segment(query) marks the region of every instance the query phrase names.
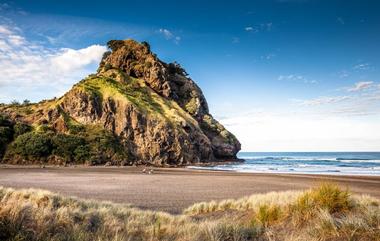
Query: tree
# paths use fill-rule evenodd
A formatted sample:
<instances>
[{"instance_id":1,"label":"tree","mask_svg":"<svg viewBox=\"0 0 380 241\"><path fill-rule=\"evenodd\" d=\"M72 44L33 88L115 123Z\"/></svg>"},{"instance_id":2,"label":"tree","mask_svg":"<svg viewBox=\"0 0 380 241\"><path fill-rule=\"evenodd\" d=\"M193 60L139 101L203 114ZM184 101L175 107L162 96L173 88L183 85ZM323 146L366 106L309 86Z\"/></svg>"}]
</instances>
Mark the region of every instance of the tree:
<instances>
[{"instance_id":1,"label":"tree","mask_svg":"<svg viewBox=\"0 0 380 241\"><path fill-rule=\"evenodd\" d=\"M11 105L20 105L20 103L16 100L12 100L11 103Z\"/></svg>"}]
</instances>

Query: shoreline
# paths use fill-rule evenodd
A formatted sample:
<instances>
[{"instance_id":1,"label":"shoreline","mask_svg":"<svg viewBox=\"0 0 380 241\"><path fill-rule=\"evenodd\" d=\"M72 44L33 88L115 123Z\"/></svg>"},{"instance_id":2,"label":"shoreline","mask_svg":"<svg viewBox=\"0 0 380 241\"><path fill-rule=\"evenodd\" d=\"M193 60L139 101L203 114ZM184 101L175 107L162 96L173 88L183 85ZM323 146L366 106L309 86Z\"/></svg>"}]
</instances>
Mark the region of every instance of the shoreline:
<instances>
[{"instance_id":1,"label":"shoreline","mask_svg":"<svg viewBox=\"0 0 380 241\"><path fill-rule=\"evenodd\" d=\"M380 176L372 176L319 175L301 174L287 174L243 173L224 171L197 170L186 168L161 168L147 167L154 170L152 175L142 173L143 167L106 167L102 166L92 167L79 166L65 167L55 167L47 166L43 168L36 166L8 166L0 165L0 186L16 188L34 188L47 190L67 196L75 196L81 198L120 203L128 203L139 208L167 212L175 214L181 213L183 209L195 203L215 200L234 199L259 193L276 192L291 190L304 190L325 182L333 182L358 194L367 194L380 199Z\"/></svg>"},{"instance_id":2,"label":"shoreline","mask_svg":"<svg viewBox=\"0 0 380 241\"><path fill-rule=\"evenodd\" d=\"M336 176L364 176L362 177L371 176L380 177L380 174L374 174L354 173L334 172L336 171L328 172L312 172L314 173L306 172L277 172L273 171L269 172L261 171L249 171L233 170L213 169L206 168L202 166L187 166L189 167L184 167L186 168L194 170L201 170L214 171L229 172L240 173L261 174L275 174L296 175L315 175Z\"/></svg>"},{"instance_id":3,"label":"shoreline","mask_svg":"<svg viewBox=\"0 0 380 241\"><path fill-rule=\"evenodd\" d=\"M28 165L0 164L0 169L44 169L48 168L61 169L108 169L119 169L142 170L145 168L149 169L162 170L168 171L171 170L186 170L193 171L224 173L248 174L277 175L304 176L308 176L315 177L313 176L332 177L336 176L351 177L379 177L380 179L380 174L373 174L353 173L331 172L325 172L327 173L319 172L312 173L306 172L276 172L254 171L227 170L219 169L213 169L207 168L219 165L221 164L211 163L209 164L192 165L186 166L174 166L160 167L148 165L125 166L121 166L93 165L91 166L82 164L65 166L61 165L34 165L36 164ZM238 161L230 162L226 162L226 164L241 163Z\"/></svg>"}]
</instances>

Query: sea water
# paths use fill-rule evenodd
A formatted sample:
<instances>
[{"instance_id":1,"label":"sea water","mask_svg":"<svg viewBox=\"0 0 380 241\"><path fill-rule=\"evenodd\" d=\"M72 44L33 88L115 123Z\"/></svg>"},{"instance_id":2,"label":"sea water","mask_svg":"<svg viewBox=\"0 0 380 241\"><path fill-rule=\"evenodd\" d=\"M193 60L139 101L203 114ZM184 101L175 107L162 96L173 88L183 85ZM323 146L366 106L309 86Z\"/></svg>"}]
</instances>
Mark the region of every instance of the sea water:
<instances>
[{"instance_id":1,"label":"sea water","mask_svg":"<svg viewBox=\"0 0 380 241\"><path fill-rule=\"evenodd\" d=\"M225 170L241 172L262 173L282 173L305 174L319 174L352 175L380 175L380 152L239 152L238 157L245 160L245 162L234 164L226 164L209 167L201 167L201 168L217 170Z\"/></svg>"}]
</instances>

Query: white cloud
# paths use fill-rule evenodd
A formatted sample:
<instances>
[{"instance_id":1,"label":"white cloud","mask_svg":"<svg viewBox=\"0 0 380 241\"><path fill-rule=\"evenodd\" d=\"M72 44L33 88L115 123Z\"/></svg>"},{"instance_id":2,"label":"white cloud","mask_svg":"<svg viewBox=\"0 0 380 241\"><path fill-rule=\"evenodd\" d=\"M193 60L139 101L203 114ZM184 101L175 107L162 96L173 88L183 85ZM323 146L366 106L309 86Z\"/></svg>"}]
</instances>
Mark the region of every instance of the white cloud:
<instances>
[{"instance_id":1,"label":"white cloud","mask_svg":"<svg viewBox=\"0 0 380 241\"><path fill-rule=\"evenodd\" d=\"M305 111L313 112L320 111L319 115L336 116L344 116L348 118L360 116L380 116L380 89L377 88L375 84L371 84L367 91L358 91L363 88L366 88L367 84L358 84L355 88L354 86L355 91L349 91L350 95L332 96L324 96L316 98L303 100L297 99L290 99L296 103ZM340 89L348 91L347 87Z\"/></svg>"},{"instance_id":2,"label":"white cloud","mask_svg":"<svg viewBox=\"0 0 380 241\"><path fill-rule=\"evenodd\" d=\"M271 22L267 22L269 23L263 23L250 26L245 27L244 30L248 32L254 33L258 33L260 31L268 31L268 32L272 30L273 26L273 23Z\"/></svg>"},{"instance_id":3,"label":"white cloud","mask_svg":"<svg viewBox=\"0 0 380 241\"><path fill-rule=\"evenodd\" d=\"M8 27L4 25L0 25L0 34L7 35L11 35L12 33L8 28Z\"/></svg>"},{"instance_id":4,"label":"white cloud","mask_svg":"<svg viewBox=\"0 0 380 241\"><path fill-rule=\"evenodd\" d=\"M372 151L377 150L380 145L380 131L373 130L380 130L380 123L377 119L359 118L349 118L341 116L321 116L316 113L310 115L303 113L293 113L271 112L259 111L261 112L243 113L238 113L231 117L222 119L221 123L225 125L242 142L242 151Z\"/></svg>"},{"instance_id":5,"label":"white cloud","mask_svg":"<svg viewBox=\"0 0 380 241\"><path fill-rule=\"evenodd\" d=\"M173 43L179 44L179 43L181 39L181 37L179 36L175 36L172 32L167 29L163 28L161 28L158 30L158 34L159 33L163 35L165 39L169 40L173 40L175 42Z\"/></svg>"},{"instance_id":6,"label":"white cloud","mask_svg":"<svg viewBox=\"0 0 380 241\"><path fill-rule=\"evenodd\" d=\"M295 74L292 74L288 75L280 75L278 78L279 81L283 81L284 80L289 81L302 82L306 84L317 84L318 82L318 81L313 79L309 79L304 76Z\"/></svg>"},{"instance_id":7,"label":"white cloud","mask_svg":"<svg viewBox=\"0 0 380 241\"><path fill-rule=\"evenodd\" d=\"M355 94L347 96L326 96L308 100L295 100L299 104L299 108L295 108L291 106L282 105L280 109L275 109L271 108L271 112L262 110L249 112L236 113L220 120L228 129L234 133L241 142L243 151L376 151L380 145L380 123L380 104L379 91L375 92L365 93L359 95Z\"/></svg>"},{"instance_id":8,"label":"white cloud","mask_svg":"<svg viewBox=\"0 0 380 241\"><path fill-rule=\"evenodd\" d=\"M244 31L255 33L259 32L259 29L256 27L248 26L244 28L246 30Z\"/></svg>"},{"instance_id":9,"label":"white cloud","mask_svg":"<svg viewBox=\"0 0 380 241\"><path fill-rule=\"evenodd\" d=\"M59 49L51 49L25 39L20 29L9 25L0 25L0 87L0 102L8 102L14 99L22 100L29 99L37 101L43 98L50 98L62 94L75 83L82 78L96 70L96 66L103 54L107 49L105 46L93 45L86 48L76 50L67 48Z\"/></svg>"},{"instance_id":10,"label":"white cloud","mask_svg":"<svg viewBox=\"0 0 380 241\"><path fill-rule=\"evenodd\" d=\"M280 75L278 78L279 81L286 80L300 80L304 78L304 77L300 75L295 75L292 74L288 75Z\"/></svg>"},{"instance_id":11,"label":"white cloud","mask_svg":"<svg viewBox=\"0 0 380 241\"><path fill-rule=\"evenodd\" d=\"M351 99L351 97L349 96L332 96L334 97L328 96L322 96L324 97L319 97L314 99L306 100L294 100L297 102L301 105L306 106L315 106L327 104L332 104L340 102Z\"/></svg>"},{"instance_id":12,"label":"white cloud","mask_svg":"<svg viewBox=\"0 0 380 241\"><path fill-rule=\"evenodd\" d=\"M372 87L374 82L372 81L363 81L355 83L354 87L353 87L346 89L350 92L353 92L365 90L371 87Z\"/></svg>"},{"instance_id":13,"label":"white cloud","mask_svg":"<svg viewBox=\"0 0 380 241\"><path fill-rule=\"evenodd\" d=\"M75 71L89 65L93 63L97 63L100 59L103 53L107 50L105 46L97 45L93 45L86 48L81 49L77 50L71 49L66 48L61 50L57 55L51 58L51 62L53 66L62 72L70 72Z\"/></svg>"},{"instance_id":14,"label":"white cloud","mask_svg":"<svg viewBox=\"0 0 380 241\"><path fill-rule=\"evenodd\" d=\"M360 63L362 64L358 64L354 66L353 67L354 70L368 70L370 68L370 64L368 63Z\"/></svg>"},{"instance_id":15,"label":"white cloud","mask_svg":"<svg viewBox=\"0 0 380 241\"><path fill-rule=\"evenodd\" d=\"M164 35L166 39L172 39L174 36L169 30L165 29L161 29L163 28L159 29L160 30L158 31Z\"/></svg>"}]
</instances>

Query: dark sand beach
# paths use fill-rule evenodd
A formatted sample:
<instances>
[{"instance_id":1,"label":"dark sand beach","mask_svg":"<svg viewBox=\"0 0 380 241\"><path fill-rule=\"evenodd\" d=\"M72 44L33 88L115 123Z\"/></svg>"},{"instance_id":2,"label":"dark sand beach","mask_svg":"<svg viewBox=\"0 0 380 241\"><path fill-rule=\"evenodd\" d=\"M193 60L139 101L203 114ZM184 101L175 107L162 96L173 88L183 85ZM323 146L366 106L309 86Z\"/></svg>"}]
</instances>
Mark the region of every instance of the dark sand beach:
<instances>
[{"instance_id":1,"label":"dark sand beach","mask_svg":"<svg viewBox=\"0 0 380 241\"><path fill-rule=\"evenodd\" d=\"M343 187L347 187L354 193L368 194L380 199L380 176L337 176L315 175L267 174L255 174L213 171L195 170L183 168L155 168L152 175L142 173L143 167L51 167L41 168L37 167L3 166L0 169L0 186L18 188L34 188L45 189L65 195L98 200L106 200L121 203L129 203L140 208L164 211L172 213L180 213L183 209L196 202L237 198L257 193L264 193L272 191L299 190L305 189L326 181L338 183Z\"/></svg>"}]
</instances>

